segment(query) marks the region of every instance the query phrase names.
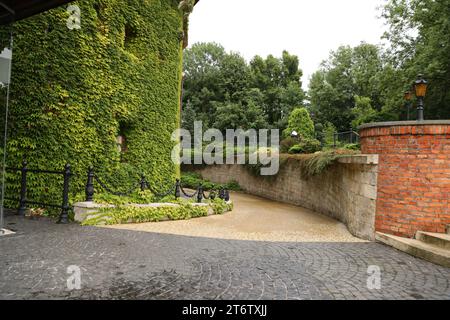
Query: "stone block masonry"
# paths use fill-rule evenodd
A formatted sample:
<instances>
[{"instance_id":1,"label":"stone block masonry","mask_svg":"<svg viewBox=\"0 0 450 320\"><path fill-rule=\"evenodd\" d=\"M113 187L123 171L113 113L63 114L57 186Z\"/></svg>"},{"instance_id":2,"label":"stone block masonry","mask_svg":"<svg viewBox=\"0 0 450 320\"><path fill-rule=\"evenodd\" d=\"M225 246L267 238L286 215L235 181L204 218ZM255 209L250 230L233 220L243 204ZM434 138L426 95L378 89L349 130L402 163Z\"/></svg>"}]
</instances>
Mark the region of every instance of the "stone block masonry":
<instances>
[{"instance_id":1,"label":"stone block masonry","mask_svg":"<svg viewBox=\"0 0 450 320\"><path fill-rule=\"evenodd\" d=\"M376 231L406 237L413 237L418 230L423 231L444 233L446 226L450 221L450 121L446 121L400 122L377 123L365 125L360 128L362 153L379 155L377 196L375 225Z\"/></svg>"},{"instance_id":2,"label":"stone block masonry","mask_svg":"<svg viewBox=\"0 0 450 320\"><path fill-rule=\"evenodd\" d=\"M413 121L376 123L364 125L360 129L361 147L363 155L339 159L338 163L317 176L306 179L302 178L298 168L287 163L276 177L266 178L253 176L244 167L236 165L224 165L204 168L199 171L205 178L215 182L224 183L235 180L249 193L284 202L302 206L337 219L345 223L352 234L363 239L373 240L375 231L410 238L414 237L417 231L444 233L450 222L450 120L417 122Z\"/></svg>"},{"instance_id":3,"label":"stone block masonry","mask_svg":"<svg viewBox=\"0 0 450 320\"><path fill-rule=\"evenodd\" d=\"M378 155L361 155L341 158L338 162L317 176L306 178L302 177L299 167L289 161L281 167L278 175L273 177L263 177L252 174L242 165L223 165L209 166L195 170L205 178L216 183L225 183L235 180L248 193L283 202L301 206L334 218L346 224L350 232L357 237L373 241L375 231L374 226L376 207L377 189Z\"/></svg>"}]
</instances>

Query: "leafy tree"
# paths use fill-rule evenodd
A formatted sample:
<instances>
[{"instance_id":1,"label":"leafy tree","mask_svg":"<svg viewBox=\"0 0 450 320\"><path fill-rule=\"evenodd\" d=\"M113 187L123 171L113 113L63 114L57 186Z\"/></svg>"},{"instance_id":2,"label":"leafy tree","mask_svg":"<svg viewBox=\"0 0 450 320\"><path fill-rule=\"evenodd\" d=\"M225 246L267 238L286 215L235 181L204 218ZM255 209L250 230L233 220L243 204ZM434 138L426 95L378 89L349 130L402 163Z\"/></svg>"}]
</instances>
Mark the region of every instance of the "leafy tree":
<instances>
[{"instance_id":1,"label":"leafy tree","mask_svg":"<svg viewBox=\"0 0 450 320\"><path fill-rule=\"evenodd\" d=\"M215 43L199 43L193 45L192 48L185 50L184 55L184 80L183 105L189 104L192 108L195 114L195 119L203 121L205 127L209 127L216 120L212 117L215 113L214 101L225 101L225 94L217 79L221 79L221 70L224 58L226 53L223 47ZM186 124L186 112L183 111L183 123ZM192 117L192 112L191 110L189 116Z\"/></svg>"},{"instance_id":2,"label":"leafy tree","mask_svg":"<svg viewBox=\"0 0 450 320\"><path fill-rule=\"evenodd\" d=\"M294 55L290 55L287 51L283 51L282 58L277 58L270 54L265 60L259 56L255 56L250 63L251 74L252 78L252 86L257 88L265 94L264 107L264 111L268 121L269 125L283 129L287 123L287 119L291 111L297 106L303 104L305 98L305 94L301 87L301 78L303 73L299 66L299 61L298 57Z\"/></svg>"},{"instance_id":3,"label":"leafy tree","mask_svg":"<svg viewBox=\"0 0 450 320\"><path fill-rule=\"evenodd\" d=\"M254 88L246 92L239 92L234 95L234 102L228 101L224 103L217 103L216 120L213 127L223 131L227 129L236 129L240 128L246 130L253 128L254 129L260 129L267 128L268 125L264 115L263 110L260 106L263 100L263 95L259 90Z\"/></svg>"},{"instance_id":4,"label":"leafy tree","mask_svg":"<svg viewBox=\"0 0 450 320\"><path fill-rule=\"evenodd\" d=\"M352 122L352 128L356 128L365 123L369 123L375 118L377 114L376 110L372 107L371 103L372 103L370 98L366 97L355 96L355 107L351 111L355 119Z\"/></svg>"},{"instance_id":5,"label":"leafy tree","mask_svg":"<svg viewBox=\"0 0 450 320\"><path fill-rule=\"evenodd\" d=\"M425 117L429 119L450 119L450 36L450 2L446 0L390 0L383 9L383 16L391 28L385 36L390 42L389 59L398 71L396 79L400 84L393 83L399 90L406 90L419 73L423 73L430 83L429 91L425 100ZM396 109L390 104L390 109ZM396 97L400 98L401 91Z\"/></svg>"},{"instance_id":6,"label":"leafy tree","mask_svg":"<svg viewBox=\"0 0 450 320\"><path fill-rule=\"evenodd\" d=\"M220 130L224 131L227 129L242 129L247 130L252 128L257 129L265 128L267 124L262 113L262 110L258 108L259 107L252 103L247 107L245 107L240 103L227 102L223 103L219 103L217 107L217 111L216 122L214 123L214 127Z\"/></svg>"},{"instance_id":7,"label":"leafy tree","mask_svg":"<svg viewBox=\"0 0 450 320\"><path fill-rule=\"evenodd\" d=\"M222 46L214 43L198 43L185 51L184 67L185 73L183 102L185 106L190 106L182 114L184 127L188 128L193 119L202 121L205 129L213 126L221 130L237 128L264 128L273 127L283 129L287 126L288 116L295 106L303 104L305 94L302 89L300 80L302 73L299 67L299 58L284 51L281 59L270 55L266 59L256 56L249 65L238 53L227 53Z\"/></svg>"},{"instance_id":8,"label":"leafy tree","mask_svg":"<svg viewBox=\"0 0 450 320\"><path fill-rule=\"evenodd\" d=\"M249 68L244 58L236 53L229 53L224 56L221 62L220 67L220 77L216 80L219 86L225 97L233 99L233 94L240 92L244 92L248 90L250 86L249 80L250 80Z\"/></svg>"},{"instance_id":9,"label":"leafy tree","mask_svg":"<svg viewBox=\"0 0 450 320\"><path fill-rule=\"evenodd\" d=\"M189 101L184 107L181 127L190 131L193 136L194 133L194 123L196 120L196 114L191 103Z\"/></svg>"},{"instance_id":10,"label":"leafy tree","mask_svg":"<svg viewBox=\"0 0 450 320\"><path fill-rule=\"evenodd\" d=\"M311 109L316 115L318 122L325 123L329 121L340 131L345 131L349 129L356 115L352 111L356 105L356 96L368 97L376 110L381 111L383 107L382 93L381 89L380 78L384 68L381 49L374 45L363 43L354 48L347 46L340 47L338 50L331 52L329 59L323 62L320 69L312 76L309 87L309 92Z\"/></svg>"},{"instance_id":11,"label":"leafy tree","mask_svg":"<svg viewBox=\"0 0 450 320\"><path fill-rule=\"evenodd\" d=\"M199 43L193 45L191 48L185 51L184 63L185 76L184 85L184 105L192 106L192 110L188 110L182 114L184 127L188 126L188 122L194 119L203 122L204 130L219 123L234 123L238 127L246 124L233 121L224 121L223 117L227 109L231 109L235 110L237 105L244 105L240 98L249 90L250 80L250 71L245 59L236 53L227 53L222 46L214 43ZM222 119L216 118L220 115ZM220 106L221 110L217 110Z\"/></svg>"},{"instance_id":12,"label":"leafy tree","mask_svg":"<svg viewBox=\"0 0 450 320\"><path fill-rule=\"evenodd\" d=\"M323 132L324 138L324 144L328 146L333 145L334 141L334 135L337 131L333 124L330 122L326 122L324 126Z\"/></svg>"}]
</instances>

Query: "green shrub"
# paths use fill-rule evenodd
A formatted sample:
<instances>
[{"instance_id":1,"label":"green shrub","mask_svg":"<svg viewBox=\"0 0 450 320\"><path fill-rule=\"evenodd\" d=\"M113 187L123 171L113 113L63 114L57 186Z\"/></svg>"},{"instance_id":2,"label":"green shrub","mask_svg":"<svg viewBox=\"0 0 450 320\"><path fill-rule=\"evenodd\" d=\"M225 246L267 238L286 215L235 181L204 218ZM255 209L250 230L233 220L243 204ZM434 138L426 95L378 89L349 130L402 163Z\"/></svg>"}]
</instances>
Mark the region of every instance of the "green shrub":
<instances>
[{"instance_id":1,"label":"green shrub","mask_svg":"<svg viewBox=\"0 0 450 320\"><path fill-rule=\"evenodd\" d=\"M303 152L303 150L301 146L297 144L298 145L295 145L289 149L288 153L291 154L299 154Z\"/></svg>"},{"instance_id":2,"label":"green shrub","mask_svg":"<svg viewBox=\"0 0 450 320\"><path fill-rule=\"evenodd\" d=\"M229 182L224 185L225 188L232 191L241 191L242 189L237 181L233 180Z\"/></svg>"},{"instance_id":3,"label":"green shrub","mask_svg":"<svg viewBox=\"0 0 450 320\"><path fill-rule=\"evenodd\" d=\"M314 153L321 150L321 142L315 139L303 139L299 144L292 147L289 151L290 154L296 154L303 153L307 154Z\"/></svg>"},{"instance_id":4,"label":"green shrub","mask_svg":"<svg viewBox=\"0 0 450 320\"><path fill-rule=\"evenodd\" d=\"M291 137L287 137L280 142L280 153L288 153L290 149L294 146L298 144L298 139L293 138Z\"/></svg>"},{"instance_id":5,"label":"green shrub","mask_svg":"<svg viewBox=\"0 0 450 320\"><path fill-rule=\"evenodd\" d=\"M308 110L305 108L295 108L291 113L289 117L288 127L283 131L283 136L286 138L290 136L293 131L296 131L299 135L299 139L313 139L315 130L314 129L314 123L310 117Z\"/></svg>"}]
</instances>

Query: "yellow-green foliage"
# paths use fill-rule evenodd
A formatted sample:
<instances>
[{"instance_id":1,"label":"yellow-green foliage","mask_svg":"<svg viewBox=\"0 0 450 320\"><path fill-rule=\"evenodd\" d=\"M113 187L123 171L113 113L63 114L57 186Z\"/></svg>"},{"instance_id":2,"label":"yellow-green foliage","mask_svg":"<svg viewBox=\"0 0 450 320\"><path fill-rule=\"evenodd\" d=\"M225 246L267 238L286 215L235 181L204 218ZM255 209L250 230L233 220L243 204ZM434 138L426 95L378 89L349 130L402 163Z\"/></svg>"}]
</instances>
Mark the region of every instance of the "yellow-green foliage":
<instances>
[{"instance_id":1,"label":"yellow-green foliage","mask_svg":"<svg viewBox=\"0 0 450 320\"><path fill-rule=\"evenodd\" d=\"M81 225L108 225L134 223L155 222L161 221L165 219L174 220L182 220L207 216L209 207L213 210L214 214L222 214L233 209L232 203L227 203L221 199L215 199L208 204L208 206L194 206L192 203L181 200L177 202L178 206L146 207L124 206L118 206L114 208L105 208L100 210L99 213L92 217L85 220Z\"/></svg>"},{"instance_id":2,"label":"yellow-green foliage","mask_svg":"<svg viewBox=\"0 0 450 320\"><path fill-rule=\"evenodd\" d=\"M15 37L11 92L9 139L7 145L7 165L17 167L25 156L30 168L51 169L62 169L67 161L77 175L73 178L71 190L73 194L82 191L88 166L93 164L101 174L114 184L118 172L124 171L134 180L128 179L130 183L135 183L138 173L144 173L154 190L167 189L178 174L178 168L172 163L170 156L173 145L171 134L179 125L179 108L182 59L183 13L178 7L179 0L84 0L72 2L81 8L81 29L69 30L66 25L69 14L64 6L13 24ZM61 197L61 180L55 180L54 176L29 174L29 199L59 202ZM7 195L16 197L20 187L18 174L10 174L7 178ZM127 138L127 152L120 154L117 149L116 138L121 133Z\"/></svg>"},{"instance_id":3,"label":"yellow-green foliage","mask_svg":"<svg viewBox=\"0 0 450 320\"><path fill-rule=\"evenodd\" d=\"M222 214L226 212L234 210L233 209L233 203L228 203L225 201L219 198L215 198L215 199L211 201L211 206L213 210L214 214Z\"/></svg>"}]
</instances>

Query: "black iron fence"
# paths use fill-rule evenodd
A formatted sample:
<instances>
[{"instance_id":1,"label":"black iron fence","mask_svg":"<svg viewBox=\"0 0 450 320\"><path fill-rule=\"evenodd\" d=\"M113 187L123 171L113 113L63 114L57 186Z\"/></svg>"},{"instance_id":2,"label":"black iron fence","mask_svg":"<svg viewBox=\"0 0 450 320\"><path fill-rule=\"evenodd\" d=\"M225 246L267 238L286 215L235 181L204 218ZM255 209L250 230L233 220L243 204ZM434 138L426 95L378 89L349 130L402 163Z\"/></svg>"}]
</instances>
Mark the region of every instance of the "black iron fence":
<instances>
[{"instance_id":1,"label":"black iron fence","mask_svg":"<svg viewBox=\"0 0 450 320\"><path fill-rule=\"evenodd\" d=\"M201 203L203 199L209 199L213 200L218 197L228 202L230 198L229 192L226 188L220 187L216 190L210 190L208 195L205 191L202 184L198 185L194 193L189 193L184 189L180 180L178 178L166 191L155 190L152 188L146 179L145 175L141 175L141 178L133 184L127 192L119 192L115 191L107 184L94 172L94 168L90 167L87 173L87 180L85 189L86 199L87 202L94 201L95 188L94 183L96 182L106 193L118 196L130 196L137 190L143 191L148 190L157 198L161 199L173 195L177 199L184 197L185 198L196 198L197 203Z\"/></svg>"},{"instance_id":2,"label":"black iron fence","mask_svg":"<svg viewBox=\"0 0 450 320\"><path fill-rule=\"evenodd\" d=\"M333 138L333 147L336 148L341 145L350 144L359 144L360 140L359 134L351 129L349 131L334 133Z\"/></svg>"},{"instance_id":3,"label":"black iron fence","mask_svg":"<svg viewBox=\"0 0 450 320\"><path fill-rule=\"evenodd\" d=\"M71 167L67 163L62 171L29 169L26 161L23 161L21 168L5 167L6 172L21 172L21 185L19 199L11 197L5 197L6 200L18 202L18 215L25 216L27 209L27 205L36 205L44 207L59 208L61 212L57 223L68 223L68 214L70 209L69 200L70 177L74 175L71 172ZM62 200L61 204L48 203L30 200L27 198L28 188L28 176L30 173L35 174L44 174L59 175L63 176L62 196Z\"/></svg>"},{"instance_id":4,"label":"black iron fence","mask_svg":"<svg viewBox=\"0 0 450 320\"><path fill-rule=\"evenodd\" d=\"M21 176L20 191L19 198L5 196L5 200L13 201L18 203L17 215L25 216L28 209L28 205L33 205L45 207L61 209L61 212L59 216L58 223L64 224L69 222L68 214L71 207L69 203L70 178L75 175L71 171L71 166L67 163L62 171L50 170L29 169L26 161L23 161L21 168L5 167L6 172L20 172ZM147 181L144 175L126 192L120 192L114 191L95 173L93 168L89 168L87 175L87 181L85 189L86 201L93 201L95 192L94 184L95 182L107 193L117 196L129 196L139 189L142 191L150 190L156 198L163 198L172 195L177 199L182 197L187 198L196 198L197 203L201 203L203 199L214 199L218 197L226 201L230 199L229 191L225 188L221 187L216 190L210 190L209 195L200 183L193 194L188 192L183 188L181 181L177 179L168 190L161 192L154 190ZM63 177L62 194L62 200L60 204L41 202L28 199L28 178L29 174L45 174L58 175Z\"/></svg>"}]
</instances>

